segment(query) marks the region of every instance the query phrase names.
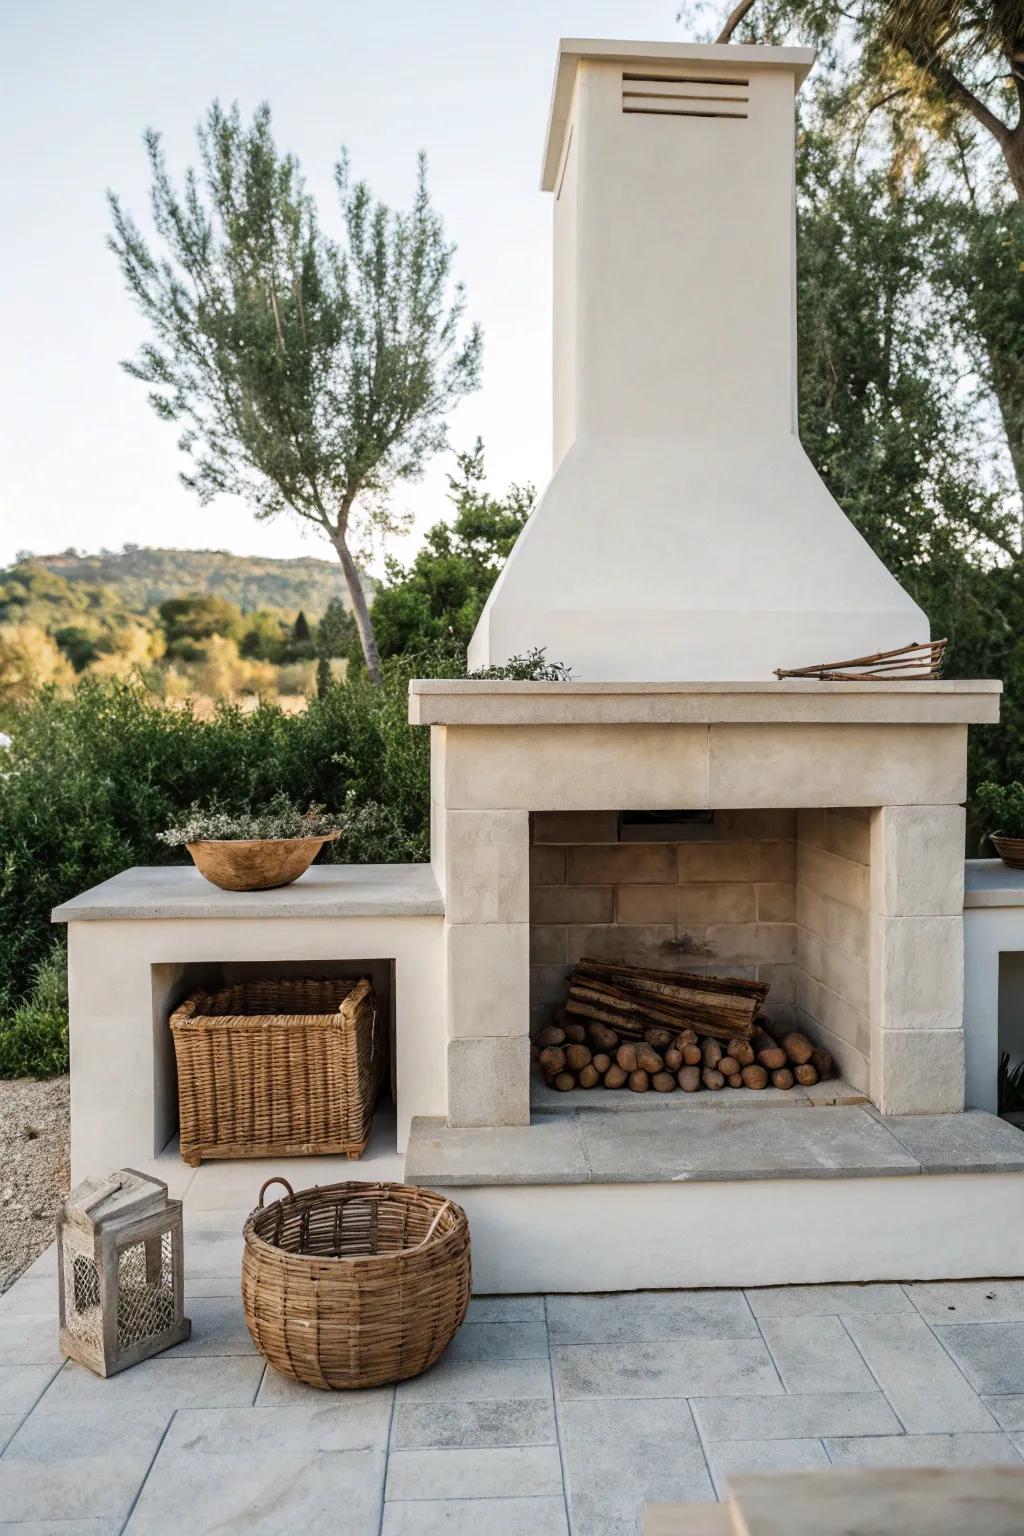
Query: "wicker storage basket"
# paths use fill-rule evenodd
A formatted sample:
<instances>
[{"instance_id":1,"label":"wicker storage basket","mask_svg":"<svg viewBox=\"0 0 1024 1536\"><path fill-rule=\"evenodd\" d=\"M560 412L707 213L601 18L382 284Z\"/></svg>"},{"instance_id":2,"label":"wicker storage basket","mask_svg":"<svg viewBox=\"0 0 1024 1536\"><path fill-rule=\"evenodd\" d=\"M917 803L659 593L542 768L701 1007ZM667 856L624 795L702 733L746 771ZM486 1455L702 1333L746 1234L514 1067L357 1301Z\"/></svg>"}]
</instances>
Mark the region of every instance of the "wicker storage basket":
<instances>
[{"instance_id":1,"label":"wicker storage basket","mask_svg":"<svg viewBox=\"0 0 1024 1536\"><path fill-rule=\"evenodd\" d=\"M202 1159L327 1153L359 1158L366 1146L384 1064L384 1034L369 981L288 979L244 982L213 993L195 992L173 1012L170 1022L177 1060L181 1157L195 1167Z\"/></svg>"},{"instance_id":2,"label":"wicker storage basket","mask_svg":"<svg viewBox=\"0 0 1024 1536\"><path fill-rule=\"evenodd\" d=\"M286 1181L271 1179L287 1188L287 1197L264 1207L265 1184L243 1231L242 1299L248 1328L258 1350L273 1368L309 1386L338 1389L368 1387L399 1381L420 1374L439 1358L462 1323L472 1291L468 1218L459 1206L430 1190L400 1184L342 1183L293 1193Z\"/></svg>"}]
</instances>

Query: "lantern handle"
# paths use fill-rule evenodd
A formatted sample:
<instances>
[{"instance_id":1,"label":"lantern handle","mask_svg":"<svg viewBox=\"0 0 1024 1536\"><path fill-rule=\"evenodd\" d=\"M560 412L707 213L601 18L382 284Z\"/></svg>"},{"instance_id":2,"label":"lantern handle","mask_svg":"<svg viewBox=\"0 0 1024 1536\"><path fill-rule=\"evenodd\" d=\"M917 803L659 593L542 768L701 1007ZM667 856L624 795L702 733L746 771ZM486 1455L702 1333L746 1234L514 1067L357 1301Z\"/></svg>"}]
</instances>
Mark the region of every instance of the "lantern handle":
<instances>
[{"instance_id":1,"label":"lantern handle","mask_svg":"<svg viewBox=\"0 0 1024 1536\"><path fill-rule=\"evenodd\" d=\"M294 1192L289 1182L284 1177L276 1176L265 1181L260 1190L258 1200L258 1209L264 1209L264 1195L267 1188L276 1183L283 1185L287 1192L289 1198L294 1200Z\"/></svg>"},{"instance_id":2,"label":"lantern handle","mask_svg":"<svg viewBox=\"0 0 1024 1536\"><path fill-rule=\"evenodd\" d=\"M89 1215L95 1208L124 1187L124 1180L113 1173L91 1190L86 1198L75 1201L73 1197L69 1197L67 1203L68 1209L72 1209L83 1215Z\"/></svg>"}]
</instances>

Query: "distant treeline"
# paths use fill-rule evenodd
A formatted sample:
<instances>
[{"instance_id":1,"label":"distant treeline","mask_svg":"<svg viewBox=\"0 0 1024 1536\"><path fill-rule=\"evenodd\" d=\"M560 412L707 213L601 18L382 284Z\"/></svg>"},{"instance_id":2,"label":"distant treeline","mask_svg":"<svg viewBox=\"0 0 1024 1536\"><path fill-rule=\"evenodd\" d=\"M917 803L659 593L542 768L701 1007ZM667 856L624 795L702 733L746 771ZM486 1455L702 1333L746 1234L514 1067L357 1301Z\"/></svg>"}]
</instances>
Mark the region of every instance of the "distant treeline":
<instances>
[{"instance_id":1,"label":"distant treeline","mask_svg":"<svg viewBox=\"0 0 1024 1536\"><path fill-rule=\"evenodd\" d=\"M153 548L129 544L120 551L101 550L98 554L83 554L72 548L58 554L24 556L23 560L75 583L110 588L128 610L141 613L185 592L221 596L246 613L266 608L295 613L301 609L311 621L322 616L332 599L340 598L348 605L338 561L308 557L281 559L236 555L226 551ZM373 583L367 577L363 583L370 592Z\"/></svg>"},{"instance_id":2,"label":"distant treeline","mask_svg":"<svg viewBox=\"0 0 1024 1536\"><path fill-rule=\"evenodd\" d=\"M189 695L308 694L318 667L346 657L354 641L353 626L335 566L312 560L277 562L206 552L128 549L122 555L25 557L0 575L0 704L25 697L42 685L70 686L79 676L116 677L141 675L156 694L173 699ZM269 592L280 598L280 603L252 602ZM295 601L303 593L313 596L308 609ZM94 574L111 575L113 580L96 580Z\"/></svg>"}]
</instances>

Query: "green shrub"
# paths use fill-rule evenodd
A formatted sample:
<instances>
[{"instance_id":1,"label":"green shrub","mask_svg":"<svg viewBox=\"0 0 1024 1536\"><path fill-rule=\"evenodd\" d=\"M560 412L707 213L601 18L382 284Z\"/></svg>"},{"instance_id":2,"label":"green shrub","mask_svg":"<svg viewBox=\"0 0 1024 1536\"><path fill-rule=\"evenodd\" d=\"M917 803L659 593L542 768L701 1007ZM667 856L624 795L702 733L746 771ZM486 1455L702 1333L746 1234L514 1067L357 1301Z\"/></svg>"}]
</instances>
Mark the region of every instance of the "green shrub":
<instances>
[{"instance_id":1,"label":"green shrub","mask_svg":"<svg viewBox=\"0 0 1024 1536\"><path fill-rule=\"evenodd\" d=\"M46 1077L68 1072L68 1004L65 944L59 941L52 944L48 954L35 970L30 994L0 1021L0 1078L29 1076Z\"/></svg>"},{"instance_id":2,"label":"green shrub","mask_svg":"<svg viewBox=\"0 0 1024 1536\"><path fill-rule=\"evenodd\" d=\"M190 706L168 707L138 681L82 679L69 695L50 688L8 711L3 724L13 738L12 749L0 755L0 1040L0 1073L58 1071L66 1062L66 1011L56 989L64 949L54 947L51 909L130 866L189 862L185 849L168 847L160 835L198 804L230 816L266 812L284 800L297 808L315 804L341 823L344 835L321 854L322 861L356 863L421 861L429 858L429 731L408 725L408 683L416 676L465 676L462 652L443 646L427 653L387 659L383 686L374 687L363 669L351 669L344 683L328 681L302 713L290 715L268 702L249 713L223 702L208 721L197 718ZM565 674L537 653L518 664L516 675Z\"/></svg>"},{"instance_id":3,"label":"green shrub","mask_svg":"<svg viewBox=\"0 0 1024 1536\"><path fill-rule=\"evenodd\" d=\"M571 668L557 662L548 662L544 648L535 648L523 655L513 655L504 665L492 665L468 673L469 678L475 680L554 681L563 682L571 680Z\"/></svg>"},{"instance_id":4,"label":"green shrub","mask_svg":"<svg viewBox=\"0 0 1024 1536\"><path fill-rule=\"evenodd\" d=\"M4 724L14 743L0 758L0 1030L31 1040L38 988L55 939L49 917L53 907L134 864L188 863L186 850L168 848L158 836L197 802L235 814L266 809L280 795L299 807L315 803L342 815L346 834L320 857L348 862L400 862L426 859L429 845L429 732L408 726L408 679L427 673L457 675L459 659L441 655L390 659L383 687L375 688L363 674L344 684L331 684L301 714L287 715L274 704L262 704L250 713L224 703L204 722L187 707L169 709L137 682L83 680L68 696L46 690L9 712ZM29 1060L15 1054L22 1070L32 1070ZM52 1054L41 1049L40 1062L52 1062Z\"/></svg>"},{"instance_id":5,"label":"green shrub","mask_svg":"<svg viewBox=\"0 0 1024 1536\"><path fill-rule=\"evenodd\" d=\"M1015 838L1024 837L1024 783L1015 781L1003 786L990 780L979 785L975 793L976 804L984 814L986 830L992 834Z\"/></svg>"}]
</instances>

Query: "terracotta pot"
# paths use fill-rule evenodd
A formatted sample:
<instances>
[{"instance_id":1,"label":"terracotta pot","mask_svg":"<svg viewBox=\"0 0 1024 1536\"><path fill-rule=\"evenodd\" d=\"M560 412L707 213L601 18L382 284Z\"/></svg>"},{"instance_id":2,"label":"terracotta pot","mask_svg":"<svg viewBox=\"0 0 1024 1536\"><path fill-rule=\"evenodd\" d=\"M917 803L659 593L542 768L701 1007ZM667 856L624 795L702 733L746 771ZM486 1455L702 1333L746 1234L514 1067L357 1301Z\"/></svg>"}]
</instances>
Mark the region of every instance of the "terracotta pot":
<instances>
[{"instance_id":1,"label":"terracotta pot","mask_svg":"<svg viewBox=\"0 0 1024 1536\"><path fill-rule=\"evenodd\" d=\"M333 841L341 834L337 832L324 836L288 839L246 840L206 840L185 844L196 866L205 878L223 890L254 891L276 888L292 882L304 873L325 843Z\"/></svg>"},{"instance_id":2,"label":"terracotta pot","mask_svg":"<svg viewBox=\"0 0 1024 1536\"><path fill-rule=\"evenodd\" d=\"M990 834L990 840L998 856L1010 869L1024 869L1024 838L1007 837L996 834Z\"/></svg>"}]
</instances>

